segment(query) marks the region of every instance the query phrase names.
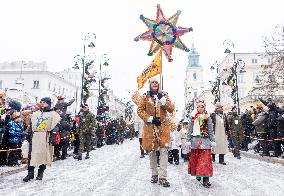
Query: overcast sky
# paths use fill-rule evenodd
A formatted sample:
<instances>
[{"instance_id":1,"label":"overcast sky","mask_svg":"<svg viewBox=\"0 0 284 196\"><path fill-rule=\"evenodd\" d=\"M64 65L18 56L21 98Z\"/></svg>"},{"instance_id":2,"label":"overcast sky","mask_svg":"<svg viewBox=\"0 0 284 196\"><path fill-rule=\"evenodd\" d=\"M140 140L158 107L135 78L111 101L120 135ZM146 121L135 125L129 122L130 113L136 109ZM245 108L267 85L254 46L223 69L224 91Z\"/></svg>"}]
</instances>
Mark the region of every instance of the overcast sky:
<instances>
[{"instance_id":1,"label":"overcast sky","mask_svg":"<svg viewBox=\"0 0 284 196\"><path fill-rule=\"evenodd\" d=\"M0 38L0 61L26 60L41 61L46 61L50 70L55 71L72 67L74 56L83 52L83 39L86 33L91 32L96 33L96 48L90 53L95 53L97 57L106 52L109 56L112 79L111 86L114 90L115 94L121 97L128 97L127 90L133 91L137 89L136 78L153 57L146 56L151 43L144 41L134 42L134 38L148 29L139 18L140 13L151 20L156 18L156 6L159 2L166 17L170 17L178 10L182 10L177 25L184 27L192 27L194 31L181 37L184 43L189 47L194 43L200 55L200 62L203 67L208 70L210 64L216 60L221 61L224 56L224 48L222 44L224 40L229 39L234 41L236 52L258 52L263 51L261 37L272 32L275 25L284 23L284 0L217 0L159 0L47 0L10 0L0 2L0 19L1 23ZM173 48L173 63L167 63L165 57L163 62L164 78L164 88L177 104L180 111L183 109L184 99L183 100L185 71L188 61L187 52ZM205 81L210 80L207 74Z\"/></svg>"}]
</instances>

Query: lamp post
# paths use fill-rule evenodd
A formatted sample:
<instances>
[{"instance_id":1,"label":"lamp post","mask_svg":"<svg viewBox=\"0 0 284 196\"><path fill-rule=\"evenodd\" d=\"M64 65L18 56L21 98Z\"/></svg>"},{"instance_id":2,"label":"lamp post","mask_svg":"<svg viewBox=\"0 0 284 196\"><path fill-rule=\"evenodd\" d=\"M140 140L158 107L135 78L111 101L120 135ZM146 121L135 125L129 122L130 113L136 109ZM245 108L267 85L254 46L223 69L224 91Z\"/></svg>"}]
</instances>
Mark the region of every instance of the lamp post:
<instances>
[{"instance_id":1,"label":"lamp post","mask_svg":"<svg viewBox=\"0 0 284 196\"><path fill-rule=\"evenodd\" d=\"M81 92L81 96L80 105L85 104L84 102L83 104L84 88L83 90L84 86L85 71L86 59L86 45L88 40L88 44L87 47L90 48L94 48L95 46L94 42L96 38L96 37L95 33L87 33L84 38L84 44L83 51L83 55L76 55L74 58L75 63L73 67L71 68L75 69L79 69L79 62L83 63L82 64L82 71Z\"/></svg>"},{"instance_id":2,"label":"lamp post","mask_svg":"<svg viewBox=\"0 0 284 196\"><path fill-rule=\"evenodd\" d=\"M232 93L231 94L234 99L234 104L238 104L237 105L238 114L240 114L240 107L239 96L238 77L238 72L240 73L244 73L245 72L244 69L245 65L244 61L240 59L236 61L236 55L234 51L233 56L233 65L230 69L231 71L231 75L228 77L227 82L230 87L231 85L232 91ZM224 53L229 54L231 53L230 47L234 49L234 43L230 40L225 40L223 43L224 46L226 46ZM239 72L238 70L239 66L240 67ZM235 93L235 97L234 95Z\"/></svg>"},{"instance_id":3,"label":"lamp post","mask_svg":"<svg viewBox=\"0 0 284 196\"><path fill-rule=\"evenodd\" d=\"M99 91L98 106L98 110L101 104L100 101L101 94L101 90L102 76L102 65L107 66L109 65L107 61L110 59L107 59L107 54L103 54L100 59L99 75L99 89L98 87ZM103 65L102 62L102 61L104 61Z\"/></svg>"},{"instance_id":4,"label":"lamp post","mask_svg":"<svg viewBox=\"0 0 284 196\"><path fill-rule=\"evenodd\" d=\"M216 105L216 102L220 102L221 95L220 94L220 80L221 80L218 74L219 74L219 65L216 60L213 65L212 64L210 68L212 72L216 69L217 77L216 76L216 81L212 82L210 81L211 84L213 88L211 92L214 96L215 97L214 102Z\"/></svg>"}]
</instances>

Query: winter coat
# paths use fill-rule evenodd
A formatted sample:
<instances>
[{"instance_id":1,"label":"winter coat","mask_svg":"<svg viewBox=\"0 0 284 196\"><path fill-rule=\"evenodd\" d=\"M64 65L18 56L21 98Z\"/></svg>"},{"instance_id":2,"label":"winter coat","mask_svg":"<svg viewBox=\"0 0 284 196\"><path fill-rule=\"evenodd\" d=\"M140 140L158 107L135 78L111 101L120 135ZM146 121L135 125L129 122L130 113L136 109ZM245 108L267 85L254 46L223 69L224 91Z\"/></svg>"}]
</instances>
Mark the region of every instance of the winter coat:
<instances>
[{"instance_id":1,"label":"winter coat","mask_svg":"<svg viewBox=\"0 0 284 196\"><path fill-rule=\"evenodd\" d=\"M181 140L181 144L182 154L187 154L188 152L186 144L187 134L188 134L188 130L184 128L183 128L179 131L179 135L181 136L179 136Z\"/></svg>"},{"instance_id":2,"label":"winter coat","mask_svg":"<svg viewBox=\"0 0 284 196\"><path fill-rule=\"evenodd\" d=\"M21 145L24 132L24 128L23 125L22 120L18 118L18 119L15 120L9 119L7 126L8 128L9 136L8 140L10 145Z\"/></svg>"},{"instance_id":3,"label":"winter coat","mask_svg":"<svg viewBox=\"0 0 284 196\"><path fill-rule=\"evenodd\" d=\"M190 148L193 149L211 149L212 145L212 142L215 142L213 128L212 120L210 116L208 116L208 120L206 125L205 125L208 131L208 136L204 136L200 135L196 136L191 135L193 134L194 126L194 121L193 117L192 120L189 121L189 129L187 137L187 140L191 143Z\"/></svg>"},{"instance_id":4,"label":"winter coat","mask_svg":"<svg viewBox=\"0 0 284 196\"><path fill-rule=\"evenodd\" d=\"M266 112L262 111L260 111L260 112L256 114L255 121L252 123L255 127L255 129L258 134L262 134L267 132L268 131L267 124L268 114Z\"/></svg>"},{"instance_id":5,"label":"winter coat","mask_svg":"<svg viewBox=\"0 0 284 196\"><path fill-rule=\"evenodd\" d=\"M58 125L60 137L60 141L64 141L68 142L70 140L70 136L71 128L70 123L66 120L68 119L61 119L60 123Z\"/></svg>"},{"instance_id":6,"label":"winter coat","mask_svg":"<svg viewBox=\"0 0 284 196\"><path fill-rule=\"evenodd\" d=\"M238 136L242 139L244 135L243 132L241 117L236 113L229 113L228 116L228 128L231 133L232 137Z\"/></svg>"},{"instance_id":7,"label":"winter coat","mask_svg":"<svg viewBox=\"0 0 284 196\"><path fill-rule=\"evenodd\" d=\"M171 150L175 149L179 149L180 145L181 145L181 141L180 134L177 130L175 130L171 132L170 135L171 140L170 144L170 148Z\"/></svg>"},{"instance_id":8,"label":"winter coat","mask_svg":"<svg viewBox=\"0 0 284 196\"><path fill-rule=\"evenodd\" d=\"M126 127L126 123L123 119L119 119L117 122L116 126L116 130L121 132L124 131L125 127Z\"/></svg>"},{"instance_id":9,"label":"winter coat","mask_svg":"<svg viewBox=\"0 0 284 196\"><path fill-rule=\"evenodd\" d=\"M277 129L277 135L278 139L280 139L284 140L284 108L282 108L278 110L279 114L279 116L277 120L278 120Z\"/></svg>"},{"instance_id":10,"label":"winter coat","mask_svg":"<svg viewBox=\"0 0 284 196\"><path fill-rule=\"evenodd\" d=\"M160 116L161 126L157 127L153 124L148 122L149 117L151 116L155 117L155 111L156 113L155 105L155 101L153 97L151 97L149 93L142 95L138 106L138 107L137 111L138 115L144 122L143 132L142 137L142 143L143 149L148 150L146 151L156 150L159 148L169 147L170 137L170 131L173 131L169 117L169 113L173 113L175 108L168 95L165 94L166 99L166 103L164 106L160 106ZM159 142L156 142L153 133L155 128L159 134Z\"/></svg>"},{"instance_id":11,"label":"winter coat","mask_svg":"<svg viewBox=\"0 0 284 196\"><path fill-rule=\"evenodd\" d=\"M89 111L85 111L87 112L81 112L79 116L79 123L78 132L79 134L88 133L93 133L94 131L94 129L96 125L96 119L94 114Z\"/></svg>"},{"instance_id":12,"label":"winter coat","mask_svg":"<svg viewBox=\"0 0 284 196\"><path fill-rule=\"evenodd\" d=\"M213 126L214 135L215 139L216 145L214 152L216 154L225 154L229 152L228 146L227 133L227 118L225 114L221 114L213 113L211 115Z\"/></svg>"},{"instance_id":13,"label":"winter coat","mask_svg":"<svg viewBox=\"0 0 284 196\"><path fill-rule=\"evenodd\" d=\"M49 111L45 112L39 111L35 111L37 112L34 112L31 119L32 123L32 129L33 133L32 142L32 147L30 165L33 166L38 166L43 164L47 165L51 165L53 156L53 146L49 144L49 135L50 133L56 126L60 121L61 118L60 118L59 114L54 111Z\"/></svg>"}]
</instances>

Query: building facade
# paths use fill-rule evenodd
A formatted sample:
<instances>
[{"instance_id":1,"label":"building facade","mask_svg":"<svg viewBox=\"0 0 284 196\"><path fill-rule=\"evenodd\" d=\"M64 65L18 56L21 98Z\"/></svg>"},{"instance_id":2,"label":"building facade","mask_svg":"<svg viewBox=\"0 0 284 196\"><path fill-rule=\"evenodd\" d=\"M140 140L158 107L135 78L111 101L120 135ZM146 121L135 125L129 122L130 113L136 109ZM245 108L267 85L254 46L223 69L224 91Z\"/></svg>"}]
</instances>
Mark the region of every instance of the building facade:
<instances>
[{"instance_id":1,"label":"building facade","mask_svg":"<svg viewBox=\"0 0 284 196\"><path fill-rule=\"evenodd\" d=\"M52 105L55 105L57 101L57 96L60 95L65 97L67 101L73 98L77 98L77 100L80 100L80 87L76 86L71 82L66 80L62 77L47 70L47 66L46 62L40 62L38 63L30 61L9 62L0 63L0 88L6 90L7 96L13 98L17 99L24 104L32 103L34 104L38 102L42 98L47 96L51 98L52 102ZM75 113L77 109L76 104L72 104L72 106L68 108L70 112Z\"/></svg>"},{"instance_id":2,"label":"building facade","mask_svg":"<svg viewBox=\"0 0 284 196\"><path fill-rule=\"evenodd\" d=\"M218 77L220 80L220 85L219 87L221 96L220 99L221 104L224 105L225 110L229 111L232 106L234 105L234 101L231 96L232 90L231 86L228 83L227 79L230 74L231 67L233 66L234 62L241 62L237 69L237 76L238 94L240 105L240 110L241 112L248 108L248 104L251 105L255 105L258 99L256 98L263 95L257 94L251 93L251 92L255 86L259 85L259 79L261 76L262 69L262 65L268 65L272 63L272 57L268 56L263 53L229 53L218 66L219 74L218 72Z\"/></svg>"}]
</instances>

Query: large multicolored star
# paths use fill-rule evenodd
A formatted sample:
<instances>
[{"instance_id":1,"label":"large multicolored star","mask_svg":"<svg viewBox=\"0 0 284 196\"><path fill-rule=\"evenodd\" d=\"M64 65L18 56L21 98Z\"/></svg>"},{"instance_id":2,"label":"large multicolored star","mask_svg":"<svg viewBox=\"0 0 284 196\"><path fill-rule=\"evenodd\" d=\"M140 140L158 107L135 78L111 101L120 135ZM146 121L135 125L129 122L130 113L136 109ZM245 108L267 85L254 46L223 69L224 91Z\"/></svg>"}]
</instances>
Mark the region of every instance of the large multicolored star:
<instances>
[{"instance_id":1,"label":"large multicolored star","mask_svg":"<svg viewBox=\"0 0 284 196\"><path fill-rule=\"evenodd\" d=\"M175 14L171 17L167 19L165 17L162 10L161 9L160 5L157 5L157 16L155 21L144 17L143 15L140 15L140 19L146 24L149 29L149 30L142 34L138 36L134 39L135 41L144 40L150 41L152 42L148 54L150 56L154 55L159 49L162 49L169 62L173 61L172 56L172 47L174 47L178 48L187 52L189 52L189 50L181 40L180 37L181 36L188 32L192 31L194 29L190 28L176 27L177 22L178 18L181 13L182 12L178 10L176 14Z\"/></svg>"}]
</instances>

